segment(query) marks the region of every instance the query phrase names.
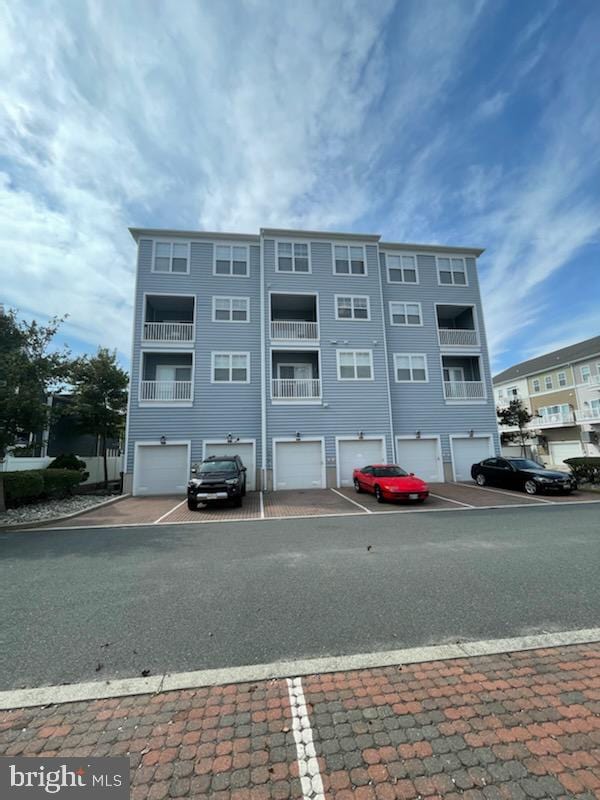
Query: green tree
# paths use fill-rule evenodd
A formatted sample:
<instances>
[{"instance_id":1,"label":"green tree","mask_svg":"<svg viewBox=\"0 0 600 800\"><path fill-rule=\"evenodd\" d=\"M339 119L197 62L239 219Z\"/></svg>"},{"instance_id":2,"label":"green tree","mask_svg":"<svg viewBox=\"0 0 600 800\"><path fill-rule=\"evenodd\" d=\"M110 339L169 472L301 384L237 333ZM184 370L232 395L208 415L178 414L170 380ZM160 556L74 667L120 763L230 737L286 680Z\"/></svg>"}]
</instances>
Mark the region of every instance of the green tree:
<instances>
[{"instance_id":1,"label":"green tree","mask_svg":"<svg viewBox=\"0 0 600 800\"><path fill-rule=\"evenodd\" d=\"M100 347L95 356L84 356L77 359L72 363L71 380L73 387L73 401L68 410L76 419L76 425L83 432L93 434L100 438L102 455L104 462L104 482L106 487L108 480L107 455L107 439L121 437L123 432L126 418L128 378L128 374L117 365L116 352Z\"/></svg>"},{"instance_id":2,"label":"green tree","mask_svg":"<svg viewBox=\"0 0 600 800\"><path fill-rule=\"evenodd\" d=\"M53 349L53 341L64 318L54 317L44 326L35 321L29 322L18 320L14 310L4 312L0 311L0 461L4 460L8 452L17 442L22 435L44 431L48 426L50 411L47 401L48 394L59 389L68 375L70 358L68 349ZM3 483L0 477L0 510L4 509Z\"/></svg>"},{"instance_id":3,"label":"green tree","mask_svg":"<svg viewBox=\"0 0 600 800\"><path fill-rule=\"evenodd\" d=\"M534 417L528 410L520 399L516 398L510 401L507 407L497 409L497 415L500 425L510 427L517 427L516 431L507 432L503 433L507 440L520 444L522 456L526 457L526 443L529 437L528 427Z\"/></svg>"}]
</instances>

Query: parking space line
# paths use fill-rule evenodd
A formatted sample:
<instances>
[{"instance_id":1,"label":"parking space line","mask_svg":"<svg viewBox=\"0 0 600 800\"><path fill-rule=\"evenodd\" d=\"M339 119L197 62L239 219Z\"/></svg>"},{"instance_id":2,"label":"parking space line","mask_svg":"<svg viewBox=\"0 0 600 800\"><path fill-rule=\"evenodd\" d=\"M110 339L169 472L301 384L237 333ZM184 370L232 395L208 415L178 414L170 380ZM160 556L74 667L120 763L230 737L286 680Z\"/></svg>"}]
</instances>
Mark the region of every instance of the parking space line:
<instances>
[{"instance_id":1,"label":"parking space line","mask_svg":"<svg viewBox=\"0 0 600 800\"><path fill-rule=\"evenodd\" d=\"M373 512L368 508L359 503L343 494L334 488L330 488L330 490L349 502L360 508L367 513L372 514Z\"/></svg>"},{"instance_id":2,"label":"parking space line","mask_svg":"<svg viewBox=\"0 0 600 800\"><path fill-rule=\"evenodd\" d=\"M477 489L490 492L504 495L515 498L520 496L515 493L510 492L494 488L490 488L486 486L482 487L477 485ZM539 497L531 495L525 493L526 497L532 500L537 501L542 503L553 504L550 500L543 499ZM460 485L470 486L468 488L474 488L469 484L464 483Z\"/></svg>"},{"instance_id":3,"label":"parking space line","mask_svg":"<svg viewBox=\"0 0 600 800\"><path fill-rule=\"evenodd\" d=\"M173 512L179 508L185 503L187 502L187 498L186 498L168 511L156 520L153 524L157 524L159 523L169 515Z\"/></svg>"},{"instance_id":4,"label":"parking space line","mask_svg":"<svg viewBox=\"0 0 600 800\"><path fill-rule=\"evenodd\" d=\"M261 490L259 494L260 519L264 519L265 517L264 506L263 491Z\"/></svg>"},{"instance_id":5,"label":"parking space line","mask_svg":"<svg viewBox=\"0 0 600 800\"><path fill-rule=\"evenodd\" d=\"M292 726L296 749L297 759L302 790L304 800L324 800L324 789L315 750L313 736L301 679L300 677L287 678L288 691L292 716Z\"/></svg>"},{"instance_id":6,"label":"parking space line","mask_svg":"<svg viewBox=\"0 0 600 800\"><path fill-rule=\"evenodd\" d=\"M457 504L458 505L469 508L476 508L476 506L440 495L436 494L430 492L430 496L438 499Z\"/></svg>"}]
</instances>

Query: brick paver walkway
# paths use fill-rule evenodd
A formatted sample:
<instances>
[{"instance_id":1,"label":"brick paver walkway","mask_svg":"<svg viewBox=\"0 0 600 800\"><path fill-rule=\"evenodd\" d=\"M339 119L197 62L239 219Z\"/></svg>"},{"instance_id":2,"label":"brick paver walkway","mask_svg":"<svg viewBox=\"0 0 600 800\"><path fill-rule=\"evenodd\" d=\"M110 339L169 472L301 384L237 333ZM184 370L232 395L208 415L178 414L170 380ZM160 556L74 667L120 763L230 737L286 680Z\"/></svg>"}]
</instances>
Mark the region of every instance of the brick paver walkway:
<instances>
[{"instance_id":1,"label":"brick paver walkway","mask_svg":"<svg viewBox=\"0 0 600 800\"><path fill-rule=\"evenodd\" d=\"M308 676L302 682L315 753L301 751L319 768L325 796L337 800L412 800L419 797L476 800L501 800L505 798L600 798L600 643L352 672ZM128 755L131 762L133 800L186 797L248 800L316 797L306 776L306 761L298 763L297 733L303 734L301 720L293 718L286 679L38 708L0 712L0 753L6 755Z\"/></svg>"}]
</instances>

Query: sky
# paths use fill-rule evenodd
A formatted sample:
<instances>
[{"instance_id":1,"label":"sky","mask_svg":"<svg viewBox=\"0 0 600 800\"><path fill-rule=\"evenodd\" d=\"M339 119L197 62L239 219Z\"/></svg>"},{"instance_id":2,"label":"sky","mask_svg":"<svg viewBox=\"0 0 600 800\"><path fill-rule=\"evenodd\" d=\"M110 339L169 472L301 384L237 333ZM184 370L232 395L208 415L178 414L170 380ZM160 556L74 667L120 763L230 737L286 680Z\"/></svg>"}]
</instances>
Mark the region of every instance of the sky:
<instances>
[{"instance_id":1,"label":"sky","mask_svg":"<svg viewBox=\"0 0 600 800\"><path fill-rule=\"evenodd\" d=\"M379 233L384 240L485 247L478 264L493 370L600 333L600 4L595 0L365 0L210 0L100 0L5 0L0 6L0 302L27 318L69 314L61 336L76 353L94 352L99 345L115 348L126 366L130 355L135 252L128 226L258 233L260 226Z\"/></svg>"}]
</instances>

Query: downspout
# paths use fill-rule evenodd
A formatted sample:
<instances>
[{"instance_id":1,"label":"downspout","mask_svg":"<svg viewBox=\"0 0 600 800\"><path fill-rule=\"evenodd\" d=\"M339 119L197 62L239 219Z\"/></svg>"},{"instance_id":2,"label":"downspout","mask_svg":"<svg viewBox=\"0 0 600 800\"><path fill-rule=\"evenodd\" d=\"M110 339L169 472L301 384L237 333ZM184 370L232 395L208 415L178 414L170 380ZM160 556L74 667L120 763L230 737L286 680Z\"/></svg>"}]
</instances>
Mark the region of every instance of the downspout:
<instances>
[{"instance_id":1,"label":"downspout","mask_svg":"<svg viewBox=\"0 0 600 800\"><path fill-rule=\"evenodd\" d=\"M392 454L392 461L396 463L396 445L394 433L392 407L389 365L387 340L386 331L386 318L384 301L382 284L381 267L379 244L377 244L377 251L376 255L379 284L380 300L382 319L382 327L384 351L384 358L386 377L386 385L391 442Z\"/></svg>"},{"instance_id":2,"label":"downspout","mask_svg":"<svg viewBox=\"0 0 600 800\"><path fill-rule=\"evenodd\" d=\"M265 333L265 298L264 275L264 239L261 233L260 242L260 316L261 332L260 341L261 363L261 490L265 491L267 487L267 470L266 466L267 462L266 456L267 448L266 413L266 367L265 360L266 356Z\"/></svg>"}]
</instances>

